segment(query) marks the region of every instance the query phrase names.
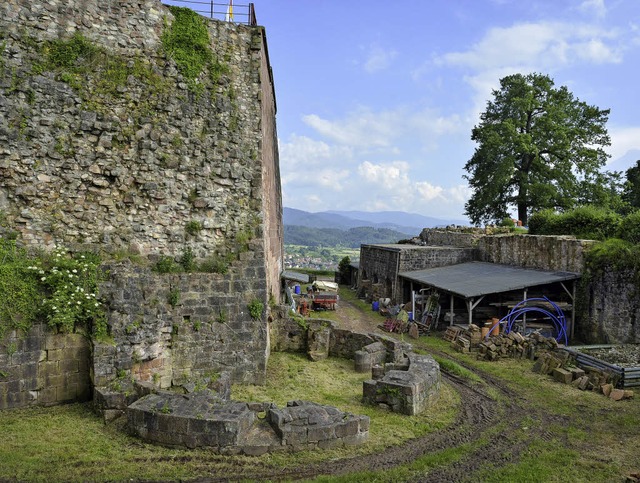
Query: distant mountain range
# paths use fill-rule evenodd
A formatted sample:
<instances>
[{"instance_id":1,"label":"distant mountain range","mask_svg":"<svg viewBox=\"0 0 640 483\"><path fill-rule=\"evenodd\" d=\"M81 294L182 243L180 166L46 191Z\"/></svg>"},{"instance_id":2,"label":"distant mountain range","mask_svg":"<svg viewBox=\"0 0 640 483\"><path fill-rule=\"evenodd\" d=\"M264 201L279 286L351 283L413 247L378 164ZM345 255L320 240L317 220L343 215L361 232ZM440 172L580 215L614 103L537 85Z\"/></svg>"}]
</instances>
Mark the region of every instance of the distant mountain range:
<instances>
[{"instance_id":1,"label":"distant mountain range","mask_svg":"<svg viewBox=\"0 0 640 483\"><path fill-rule=\"evenodd\" d=\"M384 228L394 230L412 236L417 236L423 228L452 225L468 225L468 221L460 219L443 219L399 211L368 212L360 211L337 211L311 212L285 207L283 213L284 225L292 225L316 228L335 228L343 230L360 227Z\"/></svg>"},{"instance_id":2,"label":"distant mountain range","mask_svg":"<svg viewBox=\"0 0 640 483\"><path fill-rule=\"evenodd\" d=\"M419 235L423 228L449 225L453 224L464 225L469 223L464 220L441 219L410 213L398 211L371 212L357 211L329 211L313 213L285 207L283 211L283 219L285 227L285 244L293 244L311 246L333 246L337 245L357 247L363 243L394 243L402 239L410 238Z\"/></svg>"}]
</instances>

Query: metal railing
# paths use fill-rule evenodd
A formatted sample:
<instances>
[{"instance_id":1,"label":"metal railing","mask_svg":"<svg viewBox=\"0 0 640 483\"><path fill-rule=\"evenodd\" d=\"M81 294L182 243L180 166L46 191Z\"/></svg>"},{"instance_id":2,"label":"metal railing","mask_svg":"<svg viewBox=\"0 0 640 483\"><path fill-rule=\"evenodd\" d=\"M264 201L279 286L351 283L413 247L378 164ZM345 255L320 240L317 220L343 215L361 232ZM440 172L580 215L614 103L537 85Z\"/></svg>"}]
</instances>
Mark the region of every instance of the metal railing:
<instances>
[{"instance_id":1,"label":"metal railing","mask_svg":"<svg viewBox=\"0 0 640 483\"><path fill-rule=\"evenodd\" d=\"M201 15L209 18L214 19L252 26L257 26L254 3L244 4L238 4L235 2L216 2L212 0L207 1L203 0L161 0L162 3L169 6L180 6L189 8Z\"/></svg>"}]
</instances>

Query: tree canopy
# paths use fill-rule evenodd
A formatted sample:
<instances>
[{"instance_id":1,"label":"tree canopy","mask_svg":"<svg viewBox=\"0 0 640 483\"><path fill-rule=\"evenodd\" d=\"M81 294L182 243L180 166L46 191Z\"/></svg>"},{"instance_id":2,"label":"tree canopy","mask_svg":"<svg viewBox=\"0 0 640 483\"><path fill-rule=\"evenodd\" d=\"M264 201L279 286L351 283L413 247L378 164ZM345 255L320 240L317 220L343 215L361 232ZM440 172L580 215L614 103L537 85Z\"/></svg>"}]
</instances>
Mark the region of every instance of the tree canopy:
<instances>
[{"instance_id":1,"label":"tree canopy","mask_svg":"<svg viewBox=\"0 0 640 483\"><path fill-rule=\"evenodd\" d=\"M623 199L633 207L636 208L640 208L640 160L638 160L634 166L626 170L626 181L623 194Z\"/></svg>"},{"instance_id":2,"label":"tree canopy","mask_svg":"<svg viewBox=\"0 0 640 483\"><path fill-rule=\"evenodd\" d=\"M492 91L493 99L489 101L485 112L481 114L480 123L473 128L471 139L479 143L472 157L464 166L473 194L465 206L466 213L474 224L497 222L509 215L509 207L516 207L519 219L525 224L531 211L548 208L562 210L570 209L586 199L599 197L597 193L589 194L602 184L603 176L599 171L608 157L603 148L611 143L606 127L609 112L579 101L566 87L555 88L553 80L546 75L534 73L526 75L516 74L500 79L500 89Z\"/></svg>"}]
</instances>

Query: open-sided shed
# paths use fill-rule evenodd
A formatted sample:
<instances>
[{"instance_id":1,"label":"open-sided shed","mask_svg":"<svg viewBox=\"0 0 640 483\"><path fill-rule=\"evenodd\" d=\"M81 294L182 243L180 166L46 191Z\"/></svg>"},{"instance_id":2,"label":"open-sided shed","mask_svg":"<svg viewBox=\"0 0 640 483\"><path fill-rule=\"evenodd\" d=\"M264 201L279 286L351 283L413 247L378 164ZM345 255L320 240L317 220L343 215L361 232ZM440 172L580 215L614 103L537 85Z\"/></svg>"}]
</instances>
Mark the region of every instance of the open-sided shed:
<instances>
[{"instance_id":1,"label":"open-sided shed","mask_svg":"<svg viewBox=\"0 0 640 483\"><path fill-rule=\"evenodd\" d=\"M430 287L450 295L450 324L453 324L454 304L454 296L464 300L468 311L470 324L473 317L473 311L487 295L518 291L522 290L523 300L527 298L528 289L559 283L567 294L573 306L575 300L576 286L575 281L581 277L579 273L540 270L483 262L469 262L441 267L398 273L400 278L410 282L412 293L415 286ZM572 336L575 321L574 310L572 310L570 332Z\"/></svg>"}]
</instances>

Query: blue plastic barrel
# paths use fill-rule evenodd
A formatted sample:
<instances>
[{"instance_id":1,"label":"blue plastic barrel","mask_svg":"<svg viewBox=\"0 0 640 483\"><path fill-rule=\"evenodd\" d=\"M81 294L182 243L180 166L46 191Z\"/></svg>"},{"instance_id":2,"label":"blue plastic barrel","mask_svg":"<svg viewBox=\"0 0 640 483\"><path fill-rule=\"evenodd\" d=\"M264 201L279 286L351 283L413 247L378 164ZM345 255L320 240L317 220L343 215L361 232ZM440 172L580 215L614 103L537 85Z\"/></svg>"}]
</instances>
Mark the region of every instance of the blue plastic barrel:
<instances>
[{"instance_id":1,"label":"blue plastic barrel","mask_svg":"<svg viewBox=\"0 0 640 483\"><path fill-rule=\"evenodd\" d=\"M301 293L301 289L299 285L295 285L294 289L294 293L298 295Z\"/></svg>"},{"instance_id":2,"label":"blue plastic barrel","mask_svg":"<svg viewBox=\"0 0 640 483\"><path fill-rule=\"evenodd\" d=\"M372 301L372 310L374 311L378 311L379 309L379 303L378 301L374 301L373 303Z\"/></svg>"}]
</instances>

